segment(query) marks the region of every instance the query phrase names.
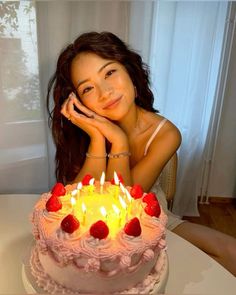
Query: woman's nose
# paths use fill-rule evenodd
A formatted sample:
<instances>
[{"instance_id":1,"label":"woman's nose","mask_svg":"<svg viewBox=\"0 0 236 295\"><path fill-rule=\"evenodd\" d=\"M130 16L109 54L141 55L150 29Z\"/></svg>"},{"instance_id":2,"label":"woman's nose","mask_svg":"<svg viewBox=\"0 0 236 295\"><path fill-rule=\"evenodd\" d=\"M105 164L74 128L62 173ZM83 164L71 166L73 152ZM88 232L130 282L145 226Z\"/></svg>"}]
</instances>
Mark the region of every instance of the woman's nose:
<instances>
[{"instance_id":1,"label":"woman's nose","mask_svg":"<svg viewBox=\"0 0 236 295\"><path fill-rule=\"evenodd\" d=\"M110 96L113 92L113 88L110 84L105 81L106 82L103 82L100 86L100 94L99 98L102 100L107 98L110 97Z\"/></svg>"}]
</instances>

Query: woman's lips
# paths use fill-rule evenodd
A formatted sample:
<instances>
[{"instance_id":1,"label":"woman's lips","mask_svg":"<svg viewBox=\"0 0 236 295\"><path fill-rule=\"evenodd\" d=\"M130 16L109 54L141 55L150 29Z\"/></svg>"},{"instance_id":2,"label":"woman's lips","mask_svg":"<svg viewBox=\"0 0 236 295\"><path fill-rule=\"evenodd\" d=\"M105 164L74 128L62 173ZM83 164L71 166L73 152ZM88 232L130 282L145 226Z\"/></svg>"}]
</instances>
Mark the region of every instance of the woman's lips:
<instances>
[{"instance_id":1,"label":"woman's lips","mask_svg":"<svg viewBox=\"0 0 236 295\"><path fill-rule=\"evenodd\" d=\"M103 108L104 110L107 109L111 109L117 106L117 105L120 101L122 97L121 95L119 98L115 99L112 100L107 103Z\"/></svg>"}]
</instances>

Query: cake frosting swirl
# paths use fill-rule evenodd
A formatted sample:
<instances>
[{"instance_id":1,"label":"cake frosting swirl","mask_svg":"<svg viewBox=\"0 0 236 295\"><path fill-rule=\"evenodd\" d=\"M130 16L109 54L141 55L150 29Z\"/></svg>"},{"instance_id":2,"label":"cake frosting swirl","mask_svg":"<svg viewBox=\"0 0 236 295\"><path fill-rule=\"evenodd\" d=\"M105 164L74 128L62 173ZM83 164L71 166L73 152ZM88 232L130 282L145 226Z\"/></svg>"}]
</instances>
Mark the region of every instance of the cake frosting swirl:
<instances>
[{"instance_id":1,"label":"cake frosting swirl","mask_svg":"<svg viewBox=\"0 0 236 295\"><path fill-rule=\"evenodd\" d=\"M156 201L146 193L135 195L136 187L125 187L121 184L106 182L102 184L95 180L92 184L88 183L82 186L75 184L66 187L62 194L55 194L55 189L43 194L35 205L31 219L33 227L32 232L34 236L36 243L31 262L33 274L48 293L47 284L42 283L43 278L48 281L48 277L56 283L71 292L92 293L105 293L126 292L138 285L142 285L151 273L155 275L163 268L164 259L162 254L166 247L165 237L167 217L159 205L157 197ZM41 273L35 266L35 261L39 262ZM63 223L63 219L69 218ZM52 201L56 202L55 207Z\"/></svg>"}]
</instances>

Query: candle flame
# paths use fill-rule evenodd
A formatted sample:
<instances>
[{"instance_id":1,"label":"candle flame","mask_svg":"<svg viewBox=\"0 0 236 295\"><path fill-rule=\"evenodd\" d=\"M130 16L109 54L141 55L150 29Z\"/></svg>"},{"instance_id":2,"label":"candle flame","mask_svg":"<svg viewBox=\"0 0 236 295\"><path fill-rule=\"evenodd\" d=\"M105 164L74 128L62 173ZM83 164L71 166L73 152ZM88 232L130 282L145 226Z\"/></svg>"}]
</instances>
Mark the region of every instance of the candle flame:
<instances>
[{"instance_id":1,"label":"candle flame","mask_svg":"<svg viewBox=\"0 0 236 295\"><path fill-rule=\"evenodd\" d=\"M73 197L71 197L71 203L73 207L76 203L76 199Z\"/></svg>"},{"instance_id":2,"label":"candle flame","mask_svg":"<svg viewBox=\"0 0 236 295\"><path fill-rule=\"evenodd\" d=\"M124 209L128 208L127 207L127 205L124 200L121 196L119 196L119 200L121 204L121 205L123 208Z\"/></svg>"},{"instance_id":3,"label":"candle flame","mask_svg":"<svg viewBox=\"0 0 236 295\"><path fill-rule=\"evenodd\" d=\"M118 176L116 172L114 170L114 179L115 185L119 185L119 181L120 183Z\"/></svg>"},{"instance_id":4,"label":"candle flame","mask_svg":"<svg viewBox=\"0 0 236 295\"><path fill-rule=\"evenodd\" d=\"M104 206L103 205L100 209L101 214L105 217L107 216L107 212Z\"/></svg>"},{"instance_id":5,"label":"candle flame","mask_svg":"<svg viewBox=\"0 0 236 295\"><path fill-rule=\"evenodd\" d=\"M86 207L84 203L82 203L81 207L82 205L82 210L84 214L86 211Z\"/></svg>"},{"instance_id":6,"label":"candle flame","mask_svg":"<svg viewBox=\"0 0 236 295\"><path fill-rule=\"evenodd\" d=\"M77 190L73 190L71 193L73 197L74 196L77 194Z\"/></svg>"},{"instance_id":7,"label":"candle flame","mask_svg":"<svg viewBox=\"0 0 236 295\"><path fill-rule=\"evenodd\" d=\"M80 190L82 187L82 182L79 182L77 185L77 189Z\"/></svg>"},{"instance_id":8,"label":"candle flame","mask_svg":"<svg viewBox=\"0 0 236 295\"><path fill-rule=\"evenodd\" d=\"M94 185L95 179L93 177L91 180L90 178L89 185Z\"/></svg>"},{"instance_id":9,"label":"candle flame","mask_svg":"<svg viewBox=\"0 0 236 295\"><path fill-rule=\"evenodd\" d=\"M112 204L113 209L118 216L120 214L120 210L119 209L116 205Z\"/></svg>"},{"instance_id":10,"label":"candle flame","mask_svg":"<svg viewBox=\"0 0 236 295\"><path fill-rule=\"evenodd\" d=\"M100 185L103 186L105 181L105 173L103 170L100 180Z\"/></svg>"}]
</instances>

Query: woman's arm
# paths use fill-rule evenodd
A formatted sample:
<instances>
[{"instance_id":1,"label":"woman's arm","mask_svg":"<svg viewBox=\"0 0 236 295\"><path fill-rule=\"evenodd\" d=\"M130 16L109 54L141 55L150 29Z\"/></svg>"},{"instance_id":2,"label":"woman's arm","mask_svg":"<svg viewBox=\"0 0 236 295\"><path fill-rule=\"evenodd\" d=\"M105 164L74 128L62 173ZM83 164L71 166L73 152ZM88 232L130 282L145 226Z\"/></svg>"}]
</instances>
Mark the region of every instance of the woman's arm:
<instances>
[{"instance_id":1,"label":"woman's arm","mask_svg":"<svg viewBox=\"0 0 236 295\"><path fill-rule=\"evenodd\" d=\"M78 174L72 182L77 182L81 181L83 177L87 174L91 174L94 178L99 179L101 176L102 172L106 170L106 155L105 138L103 134L94 126L92 117L93 113L89 110L81 105L78 100L73 97L71 94L68 99L67 99L62 106L61 113L69 120L75 125L80 128L88 134L90 138L90 142L85 161L83 165ZM82 110L86 114L81 114L76 111L74 106Z\"/></svg>"},{"instance_id":2,"label":"woman's arm","mask_svg":"<svg viewBox=\"0 0 236 295\"><path fill-rule=\"evenodd\" d=\"M62 106L62 112L67 118L69 117L73 124L84 130L89 135L91 140L88 152L88 156L83 166L74 181L79 181L86 174L90 174L97 179L100 179L103 170L106 174L106 179L112 179L114 175L114 171L121 173L125 183L130 184L132 183L131 174L129 163L129 156L125 156L117 158L112 158L112 155L116 155L125 152L129 152L128 138L122 129L117 125L106 118L95 113L82 104L74 95L71 95L66 103ZM110 153L111 157L108 158L108 164L105 158L98 159L98 157L102 157L106 155L105 142L106 138L111 144L111 149ZM83 114L78 113L74 108L75 105Z\"/></svg>"},{"instance_id":3,"label":"woman's arm","mask_svg":"<svg viewBox=\"0 0 236 295\"><path fill-rule=\"evenodd\" d=\"M105 139L103 138L99 139L101 140L96 139L92 139L89 146L85 161L77 176L76 177L73 182L77 182L81 181L86 174L90 174L91 175L96 179L100 179L101 176L103 171L105 172L106 170L106 158Z\"/></svg>"},{"instance_id":4,"label":"woman's arm","mask_svg":"<svg viewBox=\"0 0 236 295\"><path fill-rule=\"evenodd\" d=\"M112 179L113 177L114 171L121 174L125 184L127 185L131 185L133 183L131 175L130 167L129 146L128 141L126 135L123 140L124 141L118 141L118 140L114 143L112 143L112 145L109 156L108 160L107 169L107 179Z\"/></svg>"},{"instance_id":5,"label":"woman's arm","mask_svg":"<svg viewBox=\"0 0 236 295\"><path fill-rule=\"evenodd\" d=\"M95 113L86 107L72 94L65 102L62 107L61 113L74 124L86 132L90 138L90 144L87 153L86 159L82 167L73 182L79 182L87 174L91 174L95 179L100 179L102 172L106 172L106 179L112 179L114 175L114 171L121 173L125 183L130 184L132 183L131 177L131 173L129 165L129 157L127 156L116 158L108 158L108 164L106 157L106 145L105 147L106 138L111 144L111 154L118 154L122 152L129 152L128 138L121 128L107 119ZM82 114L75 111L75 105L82 113Z\"/></svg>"}]
</instances>

